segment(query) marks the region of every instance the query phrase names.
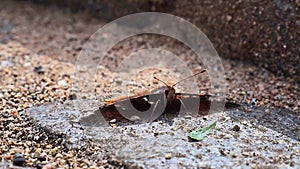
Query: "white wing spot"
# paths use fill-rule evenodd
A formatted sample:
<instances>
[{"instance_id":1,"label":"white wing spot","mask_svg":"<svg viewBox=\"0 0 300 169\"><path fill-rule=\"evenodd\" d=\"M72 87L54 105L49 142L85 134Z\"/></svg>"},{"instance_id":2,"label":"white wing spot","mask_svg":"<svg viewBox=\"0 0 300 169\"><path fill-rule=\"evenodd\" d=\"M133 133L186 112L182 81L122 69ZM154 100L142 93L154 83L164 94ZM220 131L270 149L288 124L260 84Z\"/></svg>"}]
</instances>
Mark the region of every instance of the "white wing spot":
<instances>
[{"instance_id":1,"label":"white wing spot","mask_svg":"<svg viewBox=\"0 0 300 169\"><path fill-rule=\"evenodd\" d=\"M190 95L183 95L183 98L190 98Z\"/></svg>"}]
</instances>

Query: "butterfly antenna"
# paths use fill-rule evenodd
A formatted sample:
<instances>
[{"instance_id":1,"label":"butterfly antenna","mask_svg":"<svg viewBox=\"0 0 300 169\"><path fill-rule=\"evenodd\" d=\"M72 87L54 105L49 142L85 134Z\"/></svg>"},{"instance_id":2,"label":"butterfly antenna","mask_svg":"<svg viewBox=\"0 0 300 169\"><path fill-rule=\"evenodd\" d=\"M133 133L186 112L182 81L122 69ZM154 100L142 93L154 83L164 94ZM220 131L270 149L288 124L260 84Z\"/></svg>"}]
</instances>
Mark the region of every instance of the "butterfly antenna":
<instances>
[{"instance_id":1,"label":"butterfly antenna","mask_svg":"<svg viewBox=\"0 0 300 169\"><path fill-rule=\"evenodd\" d=\"M206 69L203 70L197 73L187 77L183 79L172 85L172 87L173 87L179 83L185 80L195 76L202 73L206 72Z\"/></svg>"},{"instance_id":2,"label":"butterfly antenna","mask_svg":"<svg viewBox=\"0 0 300 169\"><path fill-rule=\"evenodd\" d=\"M161 82L167 86L170 86L167 84L163 81L154 76L153 78Z\"/></svg>"}]
</instances>

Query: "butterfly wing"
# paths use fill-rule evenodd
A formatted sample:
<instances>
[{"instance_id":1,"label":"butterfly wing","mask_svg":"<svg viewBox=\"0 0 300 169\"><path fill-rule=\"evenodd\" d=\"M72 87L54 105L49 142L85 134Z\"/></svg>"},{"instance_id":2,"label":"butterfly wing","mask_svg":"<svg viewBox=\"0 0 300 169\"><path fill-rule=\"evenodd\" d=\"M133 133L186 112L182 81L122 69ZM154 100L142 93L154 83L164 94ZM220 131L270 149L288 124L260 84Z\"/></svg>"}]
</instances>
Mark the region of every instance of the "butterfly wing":
<instances>
[{"instance_id":1,"label":"butterfly wing","mask_svg":"<svg viewBox=\"0 0 300 169\"><path fill-rule=\"evenodd\" d=\"M155 93L157 94L152 94L148 95L129 98L119 100L107 105L100 107L100 110L103 116L108 120L114 119L121 120L135 121L142 122L150 122L158 118L164 111L167 103L166 101L166 97L164 93Z\"/></svg>"},{"instance_id":2,"label":"butterfly wing","mask_svg":"<svg viewBox=\"0 0 300 169\"><path fill-rule=\"evenodd\" d=\"M180 93L176 93L175 96L175 100L166 107L165 113L177 114L179 116L185 116L189 115L191 116L206 115L209 111L211 103L210 99L210 95L200 95L194 94Z\"/></svg>"},{"instance_id":3,"label":"butterfly wing","mask_svg":"<svg viewBox=\"0 0 300 169\"><path fill-rule=\"evenodd\" d=\"M196 94L180 93L176 93L175 102L172 104L171 108L167 111L172 111L172 113L176 112L179 116L183 116L190 115L194 116L201 115L207 115L211 109L217 112L220 112L224 110L224 108L227 109L237 108L241 106L239 104L227 101L221 101L215 98L214 96L206 94L199 94L201 95ZM211 103L214 102L213 104Z\"/></svg>"}]
</instances>

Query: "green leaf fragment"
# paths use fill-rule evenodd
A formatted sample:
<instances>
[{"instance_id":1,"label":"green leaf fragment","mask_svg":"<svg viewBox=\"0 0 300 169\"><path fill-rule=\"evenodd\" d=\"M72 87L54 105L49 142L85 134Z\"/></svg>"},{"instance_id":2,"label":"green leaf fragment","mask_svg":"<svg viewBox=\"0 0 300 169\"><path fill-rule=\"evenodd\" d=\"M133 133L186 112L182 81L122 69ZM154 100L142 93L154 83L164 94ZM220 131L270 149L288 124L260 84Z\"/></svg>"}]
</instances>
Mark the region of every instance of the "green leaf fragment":
<instances>
[{"instance_id":1,"label":"green leaf fragment","mask_svg":"<svg viewBox=\"0 0 300 169\"><path fill-rule=\"evenodd\" d=\"M205 137L211 133L212 133L213 130L216 126L216 122L215 122L211 124L210 125L203 128L202 128L195 130L194 130L189 133L189 138L193 140L200 141L202 141Z\"/></svg>"}]
</instances>

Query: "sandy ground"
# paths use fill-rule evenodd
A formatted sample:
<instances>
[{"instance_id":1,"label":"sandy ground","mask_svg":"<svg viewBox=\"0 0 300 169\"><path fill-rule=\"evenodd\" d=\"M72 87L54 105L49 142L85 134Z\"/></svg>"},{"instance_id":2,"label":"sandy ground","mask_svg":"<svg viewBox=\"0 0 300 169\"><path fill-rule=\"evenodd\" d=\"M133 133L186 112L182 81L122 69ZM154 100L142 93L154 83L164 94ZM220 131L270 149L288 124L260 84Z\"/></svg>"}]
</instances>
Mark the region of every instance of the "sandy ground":
<instances>
[{"instance_id":1,"label":"sandy ground","mask_svg":"<svg viewBox=\"0 0 300 169\"><path fill-rule=\"evenodd\" d=\"M83 135L73 135L79 131L64 131L64 119L55 119L59 117L70 116L69 111L57 111L47 107L43 109L38 108L29 110L35 110L31 117L35 117L37 113L46 115L42 118L35 118L35 122L28 119L28 114L24 116L25 109L51 102L50 107L55 101L62 104L65 110L69 109L66 100L70 100L77 93L71 90L74 77L75 61L84 43L104 22L93 20L78 14L74 14L51 7L43 7L23 2L1 1L0 6L6 6L0 9L0 73L1 79L0 86L0 114L1 144L0 155L1 159L9 162L19 160L12 156L19 152L26 160L26 166L38 168L45 167L100 168L116 168L114 167L137 165L147 168L158 162L166 161L160 165L165 168L170 164L177 164L177 167L189 166L214 167L227 167L243 165L254 167L276 166L297 168L299 164L299 122L299 86L288 81L283 77L277 77L266 70L255 66L221 58L226 73L227 99L247 105L238 110L228 110L216 118L221 122L212 137L207 143L190 144L184 140L185 136L181 135L183 141L179 143L180 147L186 147L183 159L174 156L179 150L172 152L166 151L161 147L175 143L173 141L159 144L155 147L162 156L155 156L150 160L144 156L126 156L132 147L125 147L121 149L117 146L109 147L107 140L97 141L96 137L92 137L93 133L89 132L91 125L77 127L85 129ZM112 73L117 64L133 49L141 49L158 46L168 49L185 59L190 58L191 52L181 44L166 37L160 38L148 35L144 35L118 43L107 56L103 68L99 69L95 92L105 93L107 88L118 79L112 79ZM106 136L117 143L121 140L111 136L112 133L123 133L126 137L123 141L135 141L135 150L140 150L137 146L156 138L146 137L139 133L136 137L129 137L130 133L124 133L122 127ZM155 87L159 84L144 88L145 83L140 82L149 76L138 76L132 79L137 84L137 88L148 89ZM189 126L175 133L180 133L203 125L209 122L197 123L201 118L186 125ZM78 112L74 114L75 119L95 112L94 107L87 104L90 110L85 110L86 114ZM76 147L72 141L87 137L91 140L83 140L84 148ZM216 151L202 152L214 147L216 142L220 143L224 136L228 141L218 145ZM163 72L162 79L169 77L168 82L180 77ZM175 126L167 127L159 123L155 124L157 130L165 128L167 133ZM240 134L236 134L232 129L235 124L242 127ZM198 81L209 83L206 75L199 77ZM229 143L235 146L242 140L236 151L230 148ZM174 158L169 162L165 156L171 153ZM196 158L208 162L198 164ZM138 130L137 126L130 126L131 130ZM151 133L146 126L142 126L147 133ZM193 58L186 61L193 65ZM70 119L65 119L65 123L69 125ZM215 165L213 156L219 160ZM189 163L180 162L190 158ZM149 149L145 148L141 150L149 153ZM202 83L203 90L208 85ZM168 136L159 138L165 141ZM268 122L264 121L265 118L272 119ZM203 147L198 149L194 151L193 147ZM95 128L100 131L105 128ZM267 150L261 147L270 147ZM52 124L46 123L52 120ZM254 97L256 101L252 104ZM272 123L277 121L281 123ZM187 150L191 150L190 154Z\"/></svg>"}]
</instances>

